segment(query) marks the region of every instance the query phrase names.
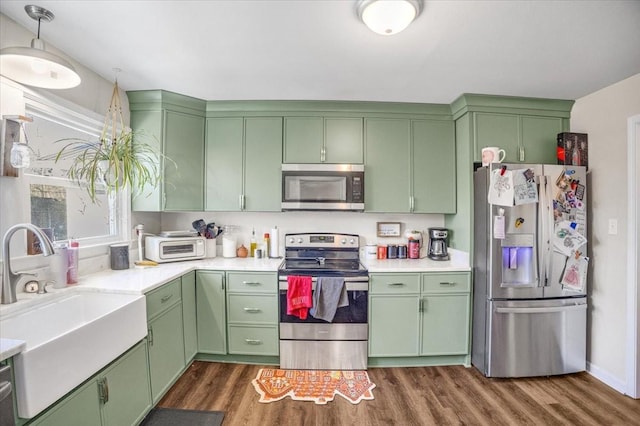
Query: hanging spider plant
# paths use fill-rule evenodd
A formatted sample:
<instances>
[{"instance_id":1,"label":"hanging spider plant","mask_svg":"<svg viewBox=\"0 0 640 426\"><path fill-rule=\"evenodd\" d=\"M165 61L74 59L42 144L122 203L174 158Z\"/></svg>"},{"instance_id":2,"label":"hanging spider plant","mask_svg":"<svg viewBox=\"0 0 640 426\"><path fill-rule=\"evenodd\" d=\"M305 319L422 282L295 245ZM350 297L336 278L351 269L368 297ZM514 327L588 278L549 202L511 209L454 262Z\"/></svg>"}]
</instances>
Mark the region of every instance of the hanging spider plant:
<instances>
[{"instance_id":1,"label":"hanging spider plant","mask_svg":"<svg viewBox=\"0 0 640 426\"><path fill-rule=\"evenodd\" d=\"M97 197L104 188L110 193L117 193L129 187L134 195L139 195L148 187L156 187L161 179L160 166L160 160L171 161L153 147L143 141L145 134L138 132L134 133L132 129L124 126L118 85L116 81L103 128L98 142L76 139L62 139L58 141L66 144L55 156L56 163L62 159L67 159L71 161L67 172L67 176L86 189L92 201L97 203Z\"/></svg>"}]
</instances>

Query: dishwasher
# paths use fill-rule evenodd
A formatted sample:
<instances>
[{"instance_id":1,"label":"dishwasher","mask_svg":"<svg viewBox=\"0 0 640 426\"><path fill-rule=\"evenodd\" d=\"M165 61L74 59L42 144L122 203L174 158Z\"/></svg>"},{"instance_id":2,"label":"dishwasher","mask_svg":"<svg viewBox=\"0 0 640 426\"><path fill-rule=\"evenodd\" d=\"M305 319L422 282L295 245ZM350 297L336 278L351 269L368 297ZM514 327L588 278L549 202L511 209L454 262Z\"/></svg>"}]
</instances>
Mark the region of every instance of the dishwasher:
<instances>
[{"instance_id":1,"label":"dishwasher","mask_svg":"<svg viewBox=\"0 0 640 426\"><path fill-rule=\"evenodd\" d=\"M15 426L15 421L12 393L11 374L11 367L8 365L0 365L0 426Z\"/></svg>"}]
</instances>

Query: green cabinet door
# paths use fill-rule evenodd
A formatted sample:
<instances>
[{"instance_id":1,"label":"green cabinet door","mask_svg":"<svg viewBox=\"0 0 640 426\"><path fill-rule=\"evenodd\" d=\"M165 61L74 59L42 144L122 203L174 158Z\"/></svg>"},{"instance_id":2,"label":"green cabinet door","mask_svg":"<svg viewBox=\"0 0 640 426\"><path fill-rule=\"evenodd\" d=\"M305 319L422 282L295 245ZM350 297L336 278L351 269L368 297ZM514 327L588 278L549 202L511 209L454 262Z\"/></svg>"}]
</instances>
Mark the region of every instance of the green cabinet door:
<instances>
[{"instance_id":1,"label":"green cabinet door","mask_svg":"<svg viewBox=\"0 0 640 426\"><path fill-rule=\"evenodd\" d=\"M95 380L91 380L74 391L57 404L43 415L35 420L31 425L44 426L101 426L101 416L98 389L98 386Z\"/></svg>"},{"instance_id":2,"label":"green cabinet door","mask_svg":"<svg viewBox=\"0 0 640 426\"><path fill-rule=\"evenodd\" d=\"M197 329L198 347L198 352L214 354L227 354L226 337L226 314L225 291L224 273L220 272L197 271L196 276Z\"/></svg>"},{"instance_id":3,"label":"green cabinet door","mask_svg":"<svg viewBox=\"0 0 640 426\"><path fill-rule=\"evenodd\" d=\"M362 164L364 160L363 149L363 122L362 118L346 118L336 117L334 118L325 118L325 135L324 162L334 164Z\"/></svg>"},{"instance_id":4,"label":"green cabinet door","mask_svg":"<svg viewBox=\"0 0 640 426\"><path fill-rule=\"evenodd\" d=\"M557 164L556 154L557 140L557 134L563 132L563 119L555 117L547 117L521 116L521 138L522 150L519 160L528 163Z\"/></svg>"},{"instance_id":5,"label":"green cabinet door","mask_svg":"<svg viewBox=\"0 0 640 426\"><path fill-rule=\"evenodd\" d=\"M284 117L284 148L283 159L284 163L318 163L322 162L324 143L324 121L323 117Z\"/></svg>"},{"instance_id":6,"label":"green cabinet door","mask_svg":"<svg viewBox=\"0 0 640 426\"><path fill-rule=\"evenodd\" d=\"M318 163L341 164L363 164L363 127L362 118L352 117L284 117L284 146L283 163Z\"/></svg>"},{"instance_id":7,"label":"green cabinet door","mask_svg":"<svg viewBox=\"0 0 640 426\"><path fill-rule=\"evenodd\" d=\"M376 119L370 118L365 120L365 212L409 212L411 192L410 183L410 121L403 119Z\"/></svg>"},{"instance_id":8,"label":"green cabinet door","mask_svg":"<svg viewBox=\"0 0 640 426\"><path fill-rule=\"evenodd\" d=\"M134 144L138 141L148 145L158 152L163 152L163 115L162 111L132 111L130 117L131 127L134 131ZM132 211L162 211L164 199L164 179L161 180L156 188L146 184L144 189L138 194L132 194ZM163 168L165 161L161 161L158 171L163 176ZM176 168L171 161L166 161L172 167Z\"/></svg>"},{"instance_id":9,"label":"green cabinet door","mask_svg":"<svg viewBox=\"0 0 640 426\"><path fill-rule=\"evenodd\" d=\"M282 117L259 117L245 119L245 148L244 171L244 197L243 210L252 211L281 211L281 203L282 121Z\"/></svg>"},{"instance_id":10,"label":"green cabinet door","mask_svg":"<svg viewBox=\"0 0 640 426\"><path fill-rule=\"evenodd\" d=\"M370 309L369 324L369 357L417 356L419 352L419 295L409 294L385 295L374 294L369 296Z\"/></svg>"},{"instance_id":11,"label":"green cabinet door","mask_svg":"<svg viewBox=\"0 0 640 426\"><path fill-rule=\"evenodd\" d=\"M474 155L475 161L481 161L481 149L488 146L497 147L505 150L506 156L504 162L514 162L518 161L519 155L519 119L518 115L487 113L475 113L474 144Z\"/></svg>"},{"instance_id":12,"label":"green cabinet door","mask_svg":"<svg viewBox=\"0 0 640 426\"><path fill-rule=\"evenodd\" d=\"M244 123L243 118L207 118L206 139L206 179L206 210L215 211L238 211L241 207L243 168L243 129Z\"/></svg>"},{"instance_id":13,"label":"green cabinet door","mask_svg":"<svg viewBox=\"0 0 640 426\"><path fill-rule=\"evenodd\" d=\"M160 398L179 376L184 368L185 364L184 351L184 342L182 316L182 305L179 302L149 322L149 359L151 382L151 387L153 403L157 403Z\"/></svg>"},{"instance_id":14,"label":"green cabinet door","mask_svg":"<svg viewBox=\"0 0 640 426\"><path fill-rule=\"evenodd\" d=\"M130 351L101 374L98 378L98 384L102 389L102 404L103 426L137 425L151 407L151 395L149 379L149 372L147 358L147 342L145 340Z\"/></svg>"},{"instance_id":15,"label":"green cabinet door","mask_svg":"<svg viewBox=\"0 0 640 426\"><path fill-rule=\"evenodd\" d=\"M165 155L175 162L175 168L171 162L165 162L164 176L165 202L164 210L175 211L202 211L204 204L204 185L203 181L204 157L204 117L177 112L167 111L165 117Z\"/></svg>"},{"instance_id":16,"label":"green cabinet door","mask_svg":"<svg viewBox=\"0 0 640 426\"><path fill-rule=\"evenodd\" d=\"M184 337L185 361L187 364L194 358L197 352L196 305L195 274L195 270L182 276L182 293Z\"/></svg>"},{"instance_id":17,"label":"green cabinet door","mask_svg":"<svg viewBox=\"0 0 640 426\"><path fill-rule=\"evenodd\" d=\"M417 213L456 213L456 167L454 125L453 121L440 121L416 120L412 123L412 142L413 152L412 156L413 194L411 206L411 211Z\"/></svg>"},{"instance_id":18,"label":"green cabinet door","mask_svg":"<svg viewBox=\"0 0 640 426\"><path fill-rule=\"evenodd\" d=\"M469 353L469 317L470 307L468 294L445 294L443 295L431 295L423 296L421 300L422 322L422 341L420 355L464 355Z\"/></svg>"}]
</instances>

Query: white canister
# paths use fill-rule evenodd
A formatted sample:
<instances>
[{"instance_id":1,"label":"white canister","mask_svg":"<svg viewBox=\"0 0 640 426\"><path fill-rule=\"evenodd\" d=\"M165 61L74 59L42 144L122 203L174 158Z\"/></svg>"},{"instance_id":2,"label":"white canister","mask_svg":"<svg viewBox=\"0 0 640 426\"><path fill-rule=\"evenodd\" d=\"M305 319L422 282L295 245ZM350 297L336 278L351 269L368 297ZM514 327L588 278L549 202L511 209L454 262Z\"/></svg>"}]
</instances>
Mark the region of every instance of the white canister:
<instances>
[{"instance_id":1,"label":"white canister","mask_svg":"<svg viewBox=\"0 0 640 426\"><path fill-rule=\"evenodd\" d=\"M215 258L217 253L216 239L214 238L212 239L206 239L206 257L209 258Z\"/></svg>"},{"instance_id":2,"label":"white canister","mask_svg":"<svg viewBox=\"0 0 640 426\"><path fill-rule=\"evenodd\" d=\"M223 257L228 258L233 258L237 256L236 239L234 235L224 233L222 239L223 253Z\"/></svg>"},{"instance_id":3,"label":"white canister","mask_svg":"<svg viewBox=\"0 0 640 426\"><path fill-rule=\"evenodd\" d=\"M364 255L365 259L370 260L375 260L377 257L377 245L373 244L369 244L365 246L365 251Z\"/></svg>"}]
</instances>

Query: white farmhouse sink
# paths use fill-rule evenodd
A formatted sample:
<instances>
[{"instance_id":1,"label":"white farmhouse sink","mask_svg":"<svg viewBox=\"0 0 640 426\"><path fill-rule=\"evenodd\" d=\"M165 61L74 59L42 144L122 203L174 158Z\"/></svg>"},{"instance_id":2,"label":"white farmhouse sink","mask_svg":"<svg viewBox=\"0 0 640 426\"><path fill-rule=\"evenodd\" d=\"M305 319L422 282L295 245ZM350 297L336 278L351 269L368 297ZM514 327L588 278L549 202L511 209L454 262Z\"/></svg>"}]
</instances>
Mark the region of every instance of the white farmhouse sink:
<instances>
[{"instance_id":1,"label":"white farmhouse sink","mask_svg":"<svg viewBox=\"0 0 640 426\"><path fill-rule=\"evenodd\" d=\"M90 292L75 292L50 303L33 307L26 311L0 319L0 337L26 341L26 349L14 357L17 402L19 417L32 418L119 356L147 334L145 297L141 295L130 295Z\"/></svg>"}]
</instances>

